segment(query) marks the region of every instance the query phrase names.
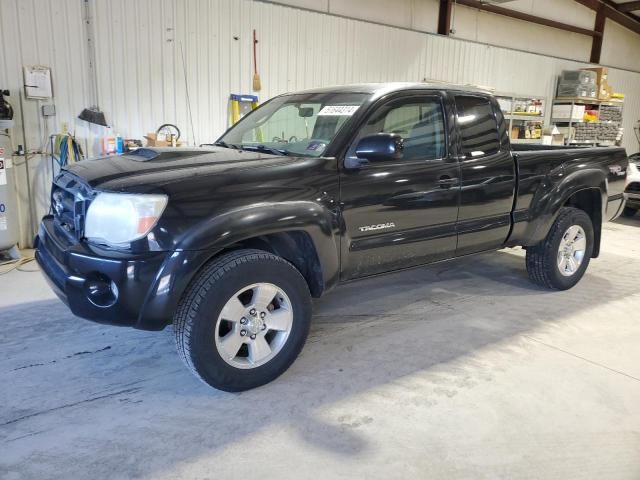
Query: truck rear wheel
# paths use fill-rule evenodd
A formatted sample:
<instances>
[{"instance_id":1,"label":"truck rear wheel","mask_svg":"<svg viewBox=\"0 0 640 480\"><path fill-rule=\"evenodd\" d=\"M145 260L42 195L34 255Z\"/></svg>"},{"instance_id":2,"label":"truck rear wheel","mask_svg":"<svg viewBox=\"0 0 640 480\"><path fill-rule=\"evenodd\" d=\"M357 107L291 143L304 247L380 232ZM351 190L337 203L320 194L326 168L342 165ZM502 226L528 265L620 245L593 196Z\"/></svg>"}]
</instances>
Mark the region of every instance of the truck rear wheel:
<instances>
[{"instance_id":1,"label":"truck rear wheel","mask_svg":"<svg viewBox=\"0 0 640 480\"><path fill-rule=\"evenodd\" d=\"M217 389L233 392L247 390L270 382L286 371L300 353L308 334L312 310L311 297L305 279L295 267L281 257L259 250L239 250L222 255L206 265L192 282L184 294L174 318L174 326L177 349L188 367L204 382Z\"/></svg>"},{"instance_id":2,"label":"truck rear wheel","mask_svg":"<svg viewBox=\"0 0 640 480\"><path fill-rule=\"evenodd\" d=\"M527 249L526 260L527 271L531 280L535 283L551 289L564 290L571 288L581 279L588 266L593 250L594 237L593 226L590 218L584 211L571 207L563 207L560 212L545 240L539 244Z\"/></svg>"}]
</instances>

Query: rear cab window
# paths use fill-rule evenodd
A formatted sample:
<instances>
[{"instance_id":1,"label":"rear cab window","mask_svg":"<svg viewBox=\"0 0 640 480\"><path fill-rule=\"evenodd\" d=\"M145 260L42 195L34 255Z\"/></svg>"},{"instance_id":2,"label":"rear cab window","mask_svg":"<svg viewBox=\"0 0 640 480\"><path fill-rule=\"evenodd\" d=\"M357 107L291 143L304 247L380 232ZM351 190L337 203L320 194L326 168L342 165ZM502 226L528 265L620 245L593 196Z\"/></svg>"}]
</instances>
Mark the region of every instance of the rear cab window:
<instances>
[{"instance_id":1,"label":"rear cab window","mask_svg":"<svg viewBox=\"0 0 640 480\"><path fill-rule=\"evenodd\" d=\"M498 123L490 99L485 97L468 95L455 95L456 115L460 138L460 153L465 158L479 158L499 153L501 144Z\"/></svg>"}]
</instances>

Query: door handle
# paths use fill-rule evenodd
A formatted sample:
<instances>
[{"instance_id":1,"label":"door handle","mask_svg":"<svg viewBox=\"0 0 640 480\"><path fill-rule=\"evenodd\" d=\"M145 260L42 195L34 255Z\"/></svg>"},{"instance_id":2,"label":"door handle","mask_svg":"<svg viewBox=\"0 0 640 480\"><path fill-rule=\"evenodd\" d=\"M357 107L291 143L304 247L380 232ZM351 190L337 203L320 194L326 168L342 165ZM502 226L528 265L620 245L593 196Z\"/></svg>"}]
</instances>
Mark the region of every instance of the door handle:
<instances>
[{"instance_id":1,"label":"door handle","mask_svg":"<svg viewBox=\"0 0 640 480\"><path fill-rule=\"evenodd\" d=\"M456 177L441 176L443 177L440 177L438 182L441 188L450 188L455 185L458 184L459 179Z\"/></svg>"}]
</instances>

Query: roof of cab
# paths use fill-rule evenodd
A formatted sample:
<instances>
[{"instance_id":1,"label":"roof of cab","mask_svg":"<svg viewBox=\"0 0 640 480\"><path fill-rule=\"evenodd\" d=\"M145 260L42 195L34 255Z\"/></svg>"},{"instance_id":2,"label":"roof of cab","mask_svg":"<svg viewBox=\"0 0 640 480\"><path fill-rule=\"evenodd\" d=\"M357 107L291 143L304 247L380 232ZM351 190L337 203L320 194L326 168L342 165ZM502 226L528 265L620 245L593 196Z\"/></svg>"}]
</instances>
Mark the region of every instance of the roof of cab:
<instances>
[{"instance_id":1,"label":"roof of cab","mask_svg":"<svg viewBox=\"0 0 640 480\"><path fill-rule=\"evenodd\" d=\"M377 97L389 93L397 91L421 89L428 90L448 90L479 93L492 94L491 89L470 85L463 85L441 82L389 82L387 83L367 83L340 85L309 89L296 92L289 92L289 94L295 94L332 93L361 93L373 95Z\"/></svg>"}]
</instances>

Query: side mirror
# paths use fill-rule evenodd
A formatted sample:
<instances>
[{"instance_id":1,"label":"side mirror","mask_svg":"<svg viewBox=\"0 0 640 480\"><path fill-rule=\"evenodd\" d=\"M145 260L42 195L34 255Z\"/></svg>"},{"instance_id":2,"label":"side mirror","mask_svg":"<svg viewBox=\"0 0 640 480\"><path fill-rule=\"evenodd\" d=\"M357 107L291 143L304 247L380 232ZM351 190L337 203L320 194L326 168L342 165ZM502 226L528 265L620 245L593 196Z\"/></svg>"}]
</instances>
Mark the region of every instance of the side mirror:
<instances>
[{"instance_id":1,"label":"side mirror","mask_svg":"<svg viewBox=\"0 0 640 480\"><path fill-rule=\"evenodd\" d=\"M365 136L357 144L355 152L358 159L365 159L371 162L394 160L398 160L402 158L404 146L402 137L398 134L382 133Z\"/></svg>"}]
</instances>

